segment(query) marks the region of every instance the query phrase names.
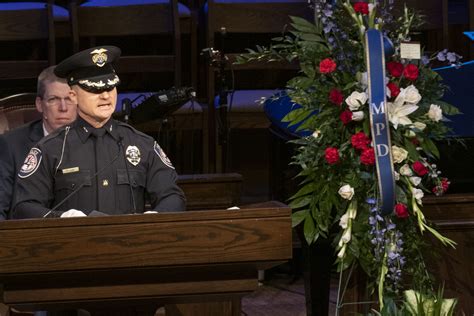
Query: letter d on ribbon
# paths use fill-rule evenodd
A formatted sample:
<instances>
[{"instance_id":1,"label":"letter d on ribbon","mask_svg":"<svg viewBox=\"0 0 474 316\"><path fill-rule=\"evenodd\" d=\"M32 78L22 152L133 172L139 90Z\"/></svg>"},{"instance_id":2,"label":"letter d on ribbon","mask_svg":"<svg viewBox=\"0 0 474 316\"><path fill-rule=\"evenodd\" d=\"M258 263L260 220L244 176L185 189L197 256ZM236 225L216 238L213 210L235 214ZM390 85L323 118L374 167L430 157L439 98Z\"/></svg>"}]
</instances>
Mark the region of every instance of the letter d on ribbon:
<instances>
[{"instance_id":1,"label":"letter d on ribbon","mask_svg":"<svg viewBox=\"0 0 474 316\"><path fill-rule=\"evenodd\" d=\"M377 177L380 194L381 210L384 215L392 213L395 202L395 191L394 174L391 151L390 133L388 119L386 109L385 65L383 38L380 31L373 29L369 29L366 33L365 50L367 70L368 74L370 109L370 118L371 132L373 140L373 145L375 149Z\"/></svg>"}]
</instances>

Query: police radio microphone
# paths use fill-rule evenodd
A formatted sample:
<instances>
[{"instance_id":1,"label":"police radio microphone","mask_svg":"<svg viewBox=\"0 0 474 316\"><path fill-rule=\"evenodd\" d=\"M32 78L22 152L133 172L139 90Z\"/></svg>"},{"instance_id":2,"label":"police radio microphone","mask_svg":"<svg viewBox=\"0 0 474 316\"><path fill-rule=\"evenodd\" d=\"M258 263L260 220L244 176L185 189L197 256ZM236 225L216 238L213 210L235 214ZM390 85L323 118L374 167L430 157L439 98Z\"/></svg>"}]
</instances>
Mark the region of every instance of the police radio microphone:
<instances>
[{"instance_id":1,"label":"police radio microphone","mask_svg":"<svg viewBox=\"0 0 474 316\"><path fill-rule=\"evenodd\" d=\"M119 150L116 156L108 163L102 168L96 172L91 176L86 177L86 179L75 189L57 204L49 211L44 215L43 214L43 218L52 217L60 217L63 212L59 212L57 211L60 206L61 206L84 187L85 185L97 176L112 166L115 161L120 157L120 151L122 147L121 143L121 138L118 143L119 149ZM48 216L51 214L53 216Z\"/></svg>"},{"instance_id":2,"label":"police radio microphone","mask_svg":"<svg viewBox=\"0 0 474 316\"><path fill-rule=\"evenodd\" d=\"M122 148L123 156L124 161L127 175L127 181L128 179L130 193L131 199L132 209L134 214L137 213L136 208L136 204L133 190L132 185L132 183L130 179L130 174L128 165L126 157L126 153L124 149L123 140L124 139L122 135L119 135L119 143L118 141L119 147L121 147Z\"/></svg>"},{"instance_id":3,"label":"police radio microphone","mask_svg":"<svg viewBox=\"0 0 474 316\"><path fill-rule=\"evenodd\" d=\"M174 88L156 93L147 98L131 110L131 115L130 119L132 123L137 124L156 119L163 118L172 113L179 108L186 102L195 98L196 94L194 89L189 87L184 87L180 88Z\"/></svg>"}]
</instances>

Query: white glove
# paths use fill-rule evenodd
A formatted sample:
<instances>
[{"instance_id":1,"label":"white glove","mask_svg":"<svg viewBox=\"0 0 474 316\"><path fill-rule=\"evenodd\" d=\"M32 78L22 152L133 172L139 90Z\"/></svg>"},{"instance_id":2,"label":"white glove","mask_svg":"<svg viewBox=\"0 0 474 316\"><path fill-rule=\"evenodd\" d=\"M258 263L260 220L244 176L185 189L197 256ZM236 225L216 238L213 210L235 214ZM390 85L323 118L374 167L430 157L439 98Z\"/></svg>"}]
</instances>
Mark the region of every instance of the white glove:
<instances>
[{"instance_id":1,"label":"white glove","mask_svg":"<svg viewBox=\"0 0 474 316\"><path fill-rule=\"evenodd\" d=\"M84 217L88 216L81 211L75 209L71 209L67 211L63 213L62 213L60 217L62 218L71 217Z\"/></svg>"},{"instance_id":2,"label":"white glove","mask_svg":"<svg viewBox=\"0 0 474 316\"><path fill-rule=\"evenodd\" d=\"M159 212L156 211L147 211L142 214L155 214Z\"/></svg>"}]
</instances>

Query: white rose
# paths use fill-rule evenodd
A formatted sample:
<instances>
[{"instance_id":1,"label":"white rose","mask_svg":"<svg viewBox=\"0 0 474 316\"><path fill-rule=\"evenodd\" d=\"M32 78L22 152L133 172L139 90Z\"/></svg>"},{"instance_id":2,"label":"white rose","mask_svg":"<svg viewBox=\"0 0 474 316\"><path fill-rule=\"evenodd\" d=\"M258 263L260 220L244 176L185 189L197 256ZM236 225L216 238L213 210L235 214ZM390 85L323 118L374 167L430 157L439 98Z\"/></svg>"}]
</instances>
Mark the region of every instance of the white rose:
<instances>
[{"instance_id":1,"label":"white rose","mask_svg":"<svg viewBox=\"0 0 474 316\"><path fill-rule=\"evenodd\" d=\"M421 182L422 179L420 177L414 176L412 176L409 178L412 183L414 186L418 186Z\"/></svg>"},{"instance_id":2,"label":"white rose","mask_svg":"<svg viewBox=\"0 0 474 316\"><path fill-rule=\"evenodd\" d=\"M400 174L404 176L412 176L413 173L409 165L408 164L404 164L400 169Z\"/></svg>"},{"instance_id":3,"label":"white rose","mask_svg":"<svg viewBox=\"0 0 474 316\"><path fill-rule=\"evenodd\" d=\"M312 133L312 137L317 138L320 136L321 132L320 130L316 130Z\"/></svg>"},{"instance_id":4,"label":"white rose","mask_svg":"<svg viewBox=\"0 0 474 316\"><path fill-rule=\"evenodd\" d=\"M353 189L350 185L346 184L339 189L338 194L343 198L349 200L351 200L354 194L354 187Z\"/></svg>"},{"instance_id":5,"label":"white rose","mask_svg":"<svg viewBox=\"0 0 474 316\"><path fill-rule=\"evenodd\" d=\"M352 120L355 121L362 121L364 119L365 115L363 111L354 111L356 112L352 112Z\"/></svg>"},{"instance_id":6,"label":"white rose","mask_svg":"<svg viewBox=\"0 0 474 316\"><path fill-rule=\"evenodd\" d=\"M392 155L395 163L400 163L406 159L408 154L408 152L404 149L396 146L392 146Z\"/></svg>"},{"instance_id":7,"label":"white rose","mask_svg":"<svg viewBox=\"0 0 474 316\"><path fill-rule=\"evenodd\" d=\"M353 91L345 100L346 103L351 111L355 111L359 109L361 105L364 105L367 101L368 97L366 93L365 92L361 92Z\"/></svg>"},{"instance_id":8,"label":"white rose","mask_svg":"<svg viewBox=\"0 0 474 316\"><path fill-rule=\"evenodd\" d=\"M340 219L339 226L341 226L342 229L346 229L348 225L349 216L346 212Z\"/></svg>"},{"instance_id":9,"label":"white rose","mask_svg":"<svg viewBox=\"0 0 474 316\"><path fill-rule=\"evenodd\" d=\"M422 131L426 128L426 124L425 124L421 122L415 122L414 124L413 122L413 127L421 131Z\"/></svg>"},{"instance_id":10,"label":"white rose","mask_svg":"<svg viewBox=\"0 0 474 316\"><path fill-rule=\"evenodd\" d=\"M412 85L411 85L406 88L401 88L400 92L395 101L395 103L399 103L397 102L404 103L417 104L421 99L422 98L418 91L416 87Z\"/></svg>"},{"instance_id":11,"label":"white rose","mask_svg":"<svg viewBox=\"0 0 474 316\"><path fill-rule=\"evenodd\" d=\"M441 120L442 118L442 111L439 105L433 104L432 105L431 103L430 108L427 114L429 118L435 122L437 122Z\"/></svg>"},{"instance_id":12,"label":"white rose","mask_svg":"<svg viewBox=\"0 0 474 316\"><path fill-rule=\"evenodd\" d=\"M424 196L424 194L422 190L421 189L413 188L412 189L412 193L415 198L419 204L423 204L421 202L421 200Z\"/></svg>"}]
</instances>

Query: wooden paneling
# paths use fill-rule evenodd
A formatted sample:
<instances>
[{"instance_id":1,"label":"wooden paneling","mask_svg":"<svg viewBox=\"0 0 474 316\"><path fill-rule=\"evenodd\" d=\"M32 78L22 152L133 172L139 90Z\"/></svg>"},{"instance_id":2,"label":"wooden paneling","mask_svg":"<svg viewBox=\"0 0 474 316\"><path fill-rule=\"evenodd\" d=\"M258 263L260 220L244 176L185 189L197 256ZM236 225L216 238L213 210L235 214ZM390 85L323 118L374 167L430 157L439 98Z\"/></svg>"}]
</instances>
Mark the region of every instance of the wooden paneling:
<instances>
[{"instance_id":1,"label":"wooden paneling","mask_svg":"<svg viewBox=\"0 0 474 316\"><path fill-rule=\"evenodd\" d=\"M64 308L118 306L170 304L187 302L230 301L257 288L257 270L267 268L292 258L292 247L290 208L276 202L261 207L234 211L225 210L83 218L39 219L0 222L0 238L7 246L0 248L0 283L2 290L1 301L10 306L24 310L38 310Z\"/></svg>"},{"instance_id":2,"label":"wooden paneling","mask_svg":"<svg viewBox=\"0 0 474 316\"><path fill-rule=\"evenodd\" d=\"M178 176L178 184L185 194L187 201L187 210L206 209L210 209L227 208L233 206L239 206L240 202L241 189L242 185L242 177L240 174L233 173L221 174L202 174L182 175Z\"/></svg>"}]
</instances>

